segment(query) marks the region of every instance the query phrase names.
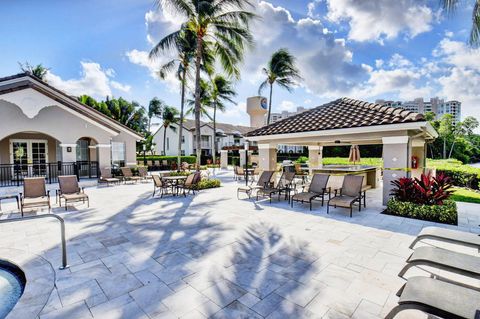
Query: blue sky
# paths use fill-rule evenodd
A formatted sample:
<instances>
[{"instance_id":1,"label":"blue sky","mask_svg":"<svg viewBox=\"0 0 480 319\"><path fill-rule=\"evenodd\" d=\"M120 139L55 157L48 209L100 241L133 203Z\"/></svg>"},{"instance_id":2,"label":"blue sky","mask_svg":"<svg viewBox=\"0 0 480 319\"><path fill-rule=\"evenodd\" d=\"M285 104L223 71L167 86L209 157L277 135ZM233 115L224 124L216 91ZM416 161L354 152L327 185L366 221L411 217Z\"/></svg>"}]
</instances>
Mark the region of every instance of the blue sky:
<instances>
[{"instance_id":1,"label":"blue sky","mask_svg":"<svg viewBox=\"0 0 480 319\"><path fill-rule=\"evenodd\" d=\"M273 111L292 110L297 106L313 107L343 96L373 101L378 98L407 100L417 97L437 96L463 101L463 115L477 115L480 92L480 66L479 51L470 49L466 44L470 27L471 6L465 5L451 17L446 17L438 6L438 1L406 0L375 0L369 1L347 0L280 0L256 1L256 12L262 17L252 28L256 43L255 48L247 53L242 69L242 78L237 84L237 105L230 106L225 114L219 114L220 120L231 123L249 124L245 109L246 98L255 94L262 79L260 70L274 50L286 46L296 57L304 79L292 94L276 88L273 101ZM51 0L38 1L17 0L0 2L0 77L20 72L18 62L42 63L51 69L47 79L53 85L73 95L89 94L99 99L109 95L138 101L144 105L155 96L174 106L179 106L178 84L172 76L163 82L155 77L155 71L168 57L155 61L147 60L147 54L154 42L177 27L183 18L156 8L151 0L93 0L73 1Z\"/></svg>"}]
</instances>

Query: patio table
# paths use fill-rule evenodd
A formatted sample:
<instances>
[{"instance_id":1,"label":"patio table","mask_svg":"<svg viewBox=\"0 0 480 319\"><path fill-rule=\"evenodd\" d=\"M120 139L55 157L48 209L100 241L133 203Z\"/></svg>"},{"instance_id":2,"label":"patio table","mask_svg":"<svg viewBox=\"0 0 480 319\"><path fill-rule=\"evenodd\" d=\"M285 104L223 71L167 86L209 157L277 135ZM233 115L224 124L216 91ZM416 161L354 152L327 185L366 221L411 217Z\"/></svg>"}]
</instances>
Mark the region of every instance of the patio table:
<instances>
[{"instance_id":1,"label":"patio table","mask_svg":"<svg viewBox=\"0 0 480 319\"><path fill-rule=\"evenodd\" d=\"M4 196L0 196L0 212L1 210L1 202L2 200L11 199L16 199L17 205L18 210L20 208L19 205L19 199L18 195L2 195Z\"/></svg>"},{"instance_id":2,"label":"patio table","mask_svg":"<svg viewBox=\"0 0 480 319\"><path fill-rule=\"evenodd\" d=\"M183 176L179 175L180 176L169 176L161 177L161 179L167 182L171 183L172 189L172 194L176 195L175 194L173 191L174 186L178 185L180 181L185 181L187 178L187 176ZM177 190L176 194L178 195L178 187Z\"/></svg>"}]
</instances>

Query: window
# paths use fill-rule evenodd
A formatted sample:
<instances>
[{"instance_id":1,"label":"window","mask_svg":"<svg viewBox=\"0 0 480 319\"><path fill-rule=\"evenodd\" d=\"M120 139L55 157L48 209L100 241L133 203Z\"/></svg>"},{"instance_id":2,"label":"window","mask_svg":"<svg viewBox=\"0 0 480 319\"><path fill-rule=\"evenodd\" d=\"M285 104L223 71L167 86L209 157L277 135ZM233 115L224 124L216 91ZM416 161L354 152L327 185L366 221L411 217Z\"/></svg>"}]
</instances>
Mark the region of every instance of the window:
<instances>
[{"instance_id":1,"label":"window","mask_svg":"<svg viewBox=\"0 0 480 319\"><path fill-rule=\"evenodd\" d=\"M122 166L126 165L125 164L125 143L123 142L111 142L111 156L112 164Z\"/></svg>"},{"instance_id":2,"label":"window","mask_svg":"<svg viewBox=\"0 0 480 319\"><path fill-rule=\"evenodd\" d=\"M167 136L166 141L166 149L169 150L169 139Z\"/></svg>"},{"instance_id":3,"label":"window","mask_svg":"<svg viewBox=\"0 0 480 319\"><path fill-rule=\"evenodd\" d=\"M185 150L181 150L181 156L185 156Z\"/></svg>"},{"instance_id":4,"label":"window","mask_svg":"<svg viewBox=\"0 0 480 319\"><path fill-rule=\"evenodd\" d=\"M77 161L88 161L89 159L89 141L85 140L86 139L82 139L77 141L76 153L76 157Z\"/></svg>"},{"instance_id":5,"label":"window","mask_svg":"<svg viewBox=\"0 0 480 319\"><path fill-rule=\"evenodd\" d=\"M186 136L182 135L181 142L182 144L185 143L185 137Z\"/></svg>"}]
</instances>

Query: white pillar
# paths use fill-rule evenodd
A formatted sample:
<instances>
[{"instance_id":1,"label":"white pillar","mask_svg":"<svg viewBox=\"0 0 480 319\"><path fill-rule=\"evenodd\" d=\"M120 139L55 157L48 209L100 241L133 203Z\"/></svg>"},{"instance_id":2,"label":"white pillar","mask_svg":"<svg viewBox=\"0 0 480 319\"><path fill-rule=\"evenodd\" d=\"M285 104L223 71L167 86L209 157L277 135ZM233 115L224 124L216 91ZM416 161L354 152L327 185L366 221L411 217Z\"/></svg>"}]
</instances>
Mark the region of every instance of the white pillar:
<instances>
[{"instance_id":1,"label":"white pillar","mask_svg":"<svg viewBox=\"0 0 480 319\"><path fill-rule=\"evenodd\" d=\"M410 176L409 167L410 169L410 163L411 147L408 136L395 136L393 137L386 137L382 138L383 146L383 163L384 167L383 182L383 204L386 205L389 198L392 187L391 183L392 181L402 177L406 177Z\"/></svg>"},{"instance_id":2,"label":"white pillar","mask_svg":"<svg viewBox=\"0 0 480 319\"><path fill-rule=\"evenodd\" d=\"M322 166L323 154L323 146L319 146L317 145L315 146L308 146L309 163L309 167L311 168L316 167L320 167Z\"/></svg>"},{"instance_id":3,"label":"white pillar","mask_svg":"<svg viewBox=\"0 0 480 319\"><path fill-rule=\"evenodd\" d=\"M76 162L76 150L77 144L75 143L61 143L60 146L62 149L62 162Z\"/></svg>"},{"instance_id":4,"label":"white pillar","mask_svg":"<svg viewBox=\"0 0 480 319\"><path fill-rule=\"evenodd\" d=\"M97 153L99 168L110 168L111 166L111 145L109 144L97 144Z\"/></svg>"},{"instance_id":5,"label":"white pillar","mask_svg":"<svg viewBox=\"0 0 480 319\"><path fill-rule=\"evenodd\" d=\"M246 166L246 150L242 150L244 149L240 150L239 149L240 163L240 167L244 167L245 164Z\"/></svg>"},{"instance_id":6,"label":"white pillar","mask_svg":"<svg viewBox=\"0 0 480 319\"><path fill-rule=\"evenodd\" d=\"M415 157L417 168L414 168L412 165L411 176L414 177L419 178L421 174L423 174L425 170L426 166L426 144L424 139L415 139L411 141L412 150L412 154L411 152L412 160L414 156ZM409 163L412 164L414 163Z\"/></svg>"},{"instance_id":7,"label":"white pillar","mask_svg":"<svg viewBox=\"0 0 480 319\"><path fill-rule=\"evenodd\" d=\"M228 165L228 150L221 150L220 153L220 168L225 169L227 169Z\"/></svg>"},{"instance_id":8,"label":"white pillar","mask_svg":"<svg viewBox=\"0 0 480 319\"><path fill-rule=\"evenodd\" d=\"M268 170L269 171L274 171L276 170L277 162L277 145L275 144L260 144L258 145L259 157L259 166L262 171Z\"/></svg>"}]
</instances>

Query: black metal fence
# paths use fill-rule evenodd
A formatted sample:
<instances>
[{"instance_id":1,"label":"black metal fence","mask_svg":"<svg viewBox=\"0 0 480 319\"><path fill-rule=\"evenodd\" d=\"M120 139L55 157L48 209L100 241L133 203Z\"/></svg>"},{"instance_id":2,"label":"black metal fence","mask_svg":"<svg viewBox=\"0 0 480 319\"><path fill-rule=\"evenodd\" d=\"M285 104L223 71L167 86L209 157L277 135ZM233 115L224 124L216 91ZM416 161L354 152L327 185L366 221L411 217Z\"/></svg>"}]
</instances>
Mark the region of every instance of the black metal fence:
<instances>
[{"instance_id":1,"label":"black metal fence","mask_svg":"<svg viewBox=\"0 0 480 319\"><path fill-rule=\"evenodd\" d=\"M58 176L67 175L76 175L78 179L95 178L99 178L99 169L98 162L88 161L79 161L77 162L61 162L32 164L0 164L0 187L13 186L19 186L23 184L23 179L29 177L45 177L47 183L49 184L58 182Z\"/></svg>"}]
</instances>

